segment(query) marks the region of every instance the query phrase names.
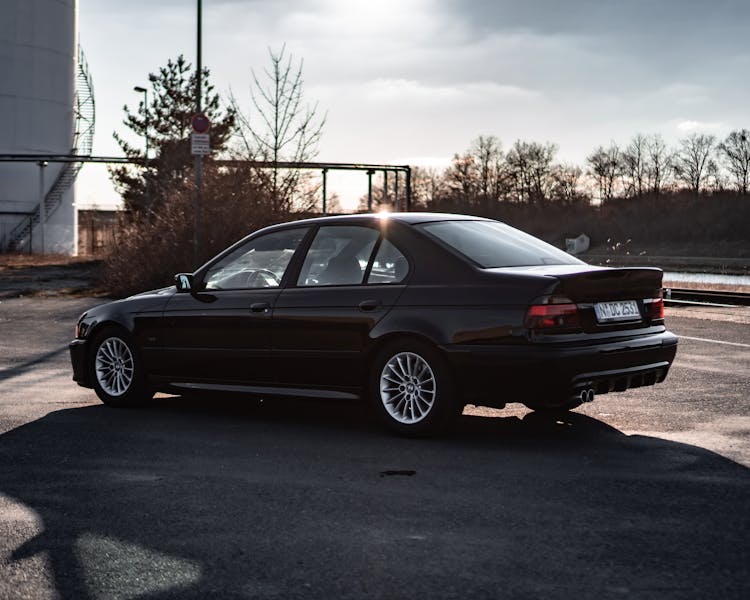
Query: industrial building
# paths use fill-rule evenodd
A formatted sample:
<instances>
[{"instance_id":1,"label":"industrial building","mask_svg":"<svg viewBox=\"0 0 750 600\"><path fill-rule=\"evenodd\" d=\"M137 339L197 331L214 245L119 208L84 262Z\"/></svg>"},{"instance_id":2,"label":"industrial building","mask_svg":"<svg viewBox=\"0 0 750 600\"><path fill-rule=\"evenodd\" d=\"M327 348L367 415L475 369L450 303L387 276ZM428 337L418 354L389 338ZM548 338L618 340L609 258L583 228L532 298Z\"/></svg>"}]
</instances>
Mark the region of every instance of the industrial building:
<instances>
[{"instance_id":1,"label":"industrial building","mask_svg":"<svg viewBox=\"0 0 750 600\"><path fill-rule=\"evenodd\" d=\"M95 114L92 80L78 43L77 20L77 0L3 0L3 17L0 21L0 111L4 118L0 136L0 154L5 160L0 161L0 252L38 252L75 254L77 247L77 222L75 200L75 180L82 163L44 161L16 162L25 155L90 155L93 138Z\"/></svg>"}]
</instances>

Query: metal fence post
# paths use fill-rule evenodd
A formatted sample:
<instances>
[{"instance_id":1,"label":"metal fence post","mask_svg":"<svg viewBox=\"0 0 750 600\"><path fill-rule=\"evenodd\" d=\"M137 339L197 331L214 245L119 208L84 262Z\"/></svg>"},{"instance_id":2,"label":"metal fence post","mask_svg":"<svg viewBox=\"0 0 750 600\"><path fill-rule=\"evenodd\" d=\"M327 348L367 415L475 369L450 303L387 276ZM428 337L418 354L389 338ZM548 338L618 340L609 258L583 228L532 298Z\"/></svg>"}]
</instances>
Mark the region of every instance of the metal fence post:
<instances>
[{"instance_id":1,"label":"metal fence post","mask_svg":"<svg viewBox=\"0 0 750 600\"><path fill-rule=\"evenodd\" d=\"M322 169L322 211L323 215L327 215L327 169Z\"/></svg>"}]
</instances>

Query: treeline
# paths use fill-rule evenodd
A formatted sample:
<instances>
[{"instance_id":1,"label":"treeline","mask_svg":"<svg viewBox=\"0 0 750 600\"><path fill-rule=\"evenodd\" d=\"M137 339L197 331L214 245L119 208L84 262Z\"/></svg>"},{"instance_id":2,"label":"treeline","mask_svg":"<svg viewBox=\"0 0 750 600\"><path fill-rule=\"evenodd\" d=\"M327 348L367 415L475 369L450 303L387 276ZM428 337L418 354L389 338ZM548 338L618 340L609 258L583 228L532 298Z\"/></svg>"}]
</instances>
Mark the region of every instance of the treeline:
<instances>
[{"instance_id":1,"label":"treeline","mask_svg":"<svg viewBox=\"0 0 750 600\"><path fill-rule=\"evenodd\" d=\"M464 211L491 214L503 203L534 205L578 205L605 204L615 199L670 195L680 195L685 192L709 196L721 193L733 193L747 197L750 180L750 132L746 129L733 131L721 141L712 135L696 133L681 139L676 146L668 146L660 135L637 134L624 146L613 142L606 146L599 146L589 154L583 166L559 162L557 158L558 147L554 144L518 140L505 152L499 139L493 136L479 136L466 152L454 155L450 166L443 171L432 168L414 168L412 180L412 196L415 206L431 211L442 206L463 207Z\"/></svg>"},{"instance_id":2,"label":"treeline","mask_svg":"<svg viewBox=\"0 0 750 600\"><path fill-rule=\"evenodd\" d=\"M465 152L455 155L447 169L414 168L412 176L412 210L473 214L502 220L562 247L565 238L587 232L598 251L629 247L635 251L658 246L667 254L718 256L750 256L750 196L748 189L750 170L750 131L743 129L732 132L721 140L706 134L690 134L671 147L658 134L634 136L626 145L611 144L595 148L587 157L584 166L557 161L558 146L551 143L517 141L506 151L495 136L479 136ZM395 197L392 191L375 197L376 203L390 206ZM403 198L405 190L399 189L399 198Z\"/></svg>"}]
</instances>

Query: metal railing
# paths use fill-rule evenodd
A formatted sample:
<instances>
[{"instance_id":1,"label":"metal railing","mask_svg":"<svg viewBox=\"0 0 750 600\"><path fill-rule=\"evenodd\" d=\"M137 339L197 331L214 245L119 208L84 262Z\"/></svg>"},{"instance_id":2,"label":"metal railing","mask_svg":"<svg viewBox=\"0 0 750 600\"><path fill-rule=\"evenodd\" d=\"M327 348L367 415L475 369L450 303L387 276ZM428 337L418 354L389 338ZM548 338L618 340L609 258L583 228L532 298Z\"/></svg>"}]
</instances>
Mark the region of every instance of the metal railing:
<instances>
[{"instance_id":1,"label":"metal railing","mask_svg":"<svg viewBox=\"0 0 750 600\"><path fill-rule=\"evenodd\" d=\"M664 300L666 304L684 304L705 305L729 307L740 306L750 306L750 293L715 290L705 290L682 288L674 288L668 287L663 290Z\"/></svg>"}]
</instances>

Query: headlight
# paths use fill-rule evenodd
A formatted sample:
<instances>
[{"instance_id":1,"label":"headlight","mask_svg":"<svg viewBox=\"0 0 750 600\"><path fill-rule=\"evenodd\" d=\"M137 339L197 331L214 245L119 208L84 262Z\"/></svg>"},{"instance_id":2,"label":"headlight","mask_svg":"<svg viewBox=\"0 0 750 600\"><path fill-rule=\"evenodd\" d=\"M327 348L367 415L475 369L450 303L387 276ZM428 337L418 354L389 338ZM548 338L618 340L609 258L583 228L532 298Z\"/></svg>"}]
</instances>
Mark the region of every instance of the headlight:
<instances>
[{"instance_id":1,"label":"headlight","mask_svg":"<svg viewBox=\"0 0 750 600\"><path fill-rule=\"evenodd\" d=\"M79 319L75 327L75 339L84 339L89 328L89 324L82 322L86 315L85 312Z\"/></svg>"}]
</instances>

